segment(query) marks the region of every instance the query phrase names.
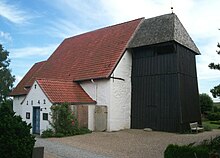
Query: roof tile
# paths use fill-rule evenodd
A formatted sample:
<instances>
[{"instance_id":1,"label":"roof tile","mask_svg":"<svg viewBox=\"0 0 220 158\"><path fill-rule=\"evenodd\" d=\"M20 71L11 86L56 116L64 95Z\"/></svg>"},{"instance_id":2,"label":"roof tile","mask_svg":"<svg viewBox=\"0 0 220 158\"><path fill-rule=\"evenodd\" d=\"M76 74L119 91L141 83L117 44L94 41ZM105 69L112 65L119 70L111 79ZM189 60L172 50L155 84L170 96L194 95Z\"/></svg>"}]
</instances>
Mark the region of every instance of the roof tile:
<instances>
[{"instance_id":1,"label":"roof tile","mask_svg":"<svg viewBox=\"0 0 220 158\"><path fill-rule=\"evenodd\" d=\"M52 80L44 79L37 79L37 81L41 88L47 96L49 100L53 103L63 103L67 102L69 103L78 104L83 103L83 104L87 103L87 104L91 103L95 103L95 101L90 98L88 94L84 91L80 85L74 82L68 81L69 82L63 81Z\"/></svg>"}]
</instances>

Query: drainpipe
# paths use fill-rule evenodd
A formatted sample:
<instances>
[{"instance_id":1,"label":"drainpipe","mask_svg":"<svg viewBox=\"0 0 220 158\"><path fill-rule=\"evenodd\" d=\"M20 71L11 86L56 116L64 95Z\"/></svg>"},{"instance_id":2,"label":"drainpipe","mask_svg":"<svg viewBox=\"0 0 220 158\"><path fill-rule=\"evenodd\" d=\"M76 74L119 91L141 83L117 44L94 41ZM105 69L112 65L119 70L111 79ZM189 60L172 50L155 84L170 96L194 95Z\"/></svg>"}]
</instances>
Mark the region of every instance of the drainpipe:
<instances>
[{"instance_id":1,"label":"drainpipe","mask_svg":"<svg viewBox=\"0 0 220 158\"><path fill-rule=\"evenodd\" d=\"M92 78L91 81L95 86L95 100L97 103L97 85Z\"/></svg>"}]
</instances>

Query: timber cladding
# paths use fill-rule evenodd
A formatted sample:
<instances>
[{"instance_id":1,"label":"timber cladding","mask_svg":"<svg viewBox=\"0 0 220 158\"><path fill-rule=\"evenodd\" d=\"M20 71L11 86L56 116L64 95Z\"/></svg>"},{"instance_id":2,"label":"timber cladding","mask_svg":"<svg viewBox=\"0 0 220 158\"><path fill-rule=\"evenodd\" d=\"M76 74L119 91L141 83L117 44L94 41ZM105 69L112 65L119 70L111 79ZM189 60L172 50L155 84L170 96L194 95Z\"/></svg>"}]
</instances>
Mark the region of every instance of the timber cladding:
<instances>
[{"instance_id":1,"label":"timber cladding","mask_svg":"<svg viewBox=\"0 0 220 158\"><path fill-rule=\"evenodd\" d=\"M153 130L166 131L170 131L174 132L188 129L187 124L192 121L201 121L200 117L198 101L198 91L195 61L195 53L175 42L171 42L137 48L133 49L132 56L132 100L131 123L131 128L152 128Z\"/></svg>"}]
</instances>

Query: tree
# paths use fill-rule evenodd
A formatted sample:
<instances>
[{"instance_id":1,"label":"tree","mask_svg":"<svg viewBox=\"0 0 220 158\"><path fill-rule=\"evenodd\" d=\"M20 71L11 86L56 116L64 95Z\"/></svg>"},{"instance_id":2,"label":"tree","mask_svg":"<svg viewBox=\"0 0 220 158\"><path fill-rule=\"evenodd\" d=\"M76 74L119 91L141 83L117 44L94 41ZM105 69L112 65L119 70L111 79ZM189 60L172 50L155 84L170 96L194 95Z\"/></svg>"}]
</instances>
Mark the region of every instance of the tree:
<instances>
[{"instance_id":1,"label":"tree","mask_svg":"<svg viewBox=\"0 0 220 158\"><path fill-rule=\"evenodd\" d=\"M12 109L10 107L7 103L8 102L3 102L1 106L0 107L0 150L1 158L29 158L31 157L35 142L35 138L30 133L31 125L26 123L24 120L23 122L21 116L16 116Z\"/></svg>"},{"instance_id":2,"label":"tree","mask_svg":"<svg viewBox=\"0 0 220 158\"><path fill-rule=\"evenodd\" d=\"M219 97L220 97L220 84L216 86L212 89L210 91L212 94L214 98ZM209 65L210 70L211 69L220 70L220 64L218 63L219 64L211 63ZM220 50L217 50L217 54L220 55ZM220 48L220 43L219 44L218 42L217 47Z\"/></svg>"},{"instance_id":3,"label":"tree","mask_svg":"<svg viewBox=\"0 0 220 158\"><path fill-rule=\"evenodd\" d=\"M212 111L213 106L213 102L212 98L208 95L204 93L202 94L200 94L199 97L201 112L203 114L206 112L208 112Z\"/></svg>"},{"instance_id":4,"label":"tree","mask_svg":"<svg viewBox=\"0 0 220 158\"><path fill-rule=\"evenodd\" d=\"M8 59L9 53L6 49L5 51L3 47L0 43L0 105L3 102L5 102L7 97L11 91L12 87L13 87L13 83L15 80L15 76L12 76L11 71L9 68L10 63L10 59Z\"/></svg>"}]
</instances>

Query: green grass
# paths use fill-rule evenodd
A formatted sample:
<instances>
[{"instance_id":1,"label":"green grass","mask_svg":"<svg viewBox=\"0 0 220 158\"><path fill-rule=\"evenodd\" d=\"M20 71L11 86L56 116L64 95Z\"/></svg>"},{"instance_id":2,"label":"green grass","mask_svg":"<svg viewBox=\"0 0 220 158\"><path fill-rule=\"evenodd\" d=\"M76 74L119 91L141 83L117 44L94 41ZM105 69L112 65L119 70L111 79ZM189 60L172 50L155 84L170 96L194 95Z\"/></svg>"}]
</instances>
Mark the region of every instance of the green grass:
<instances>
[{"instance_id":1,"label":"green grass","mask_svg":"<svg viewBox=\"0 0 220 158\"><path fill-rule=\"evenodd\" d=\"M203 126L207 125L211 127L212 129L220 129L219 126L220 128L220 125L214 124L209 123L212 121L203 121L202 124Z\"/></svg>"},{"instance_id":2,"label":"green grass","mask_svg":"<svg viewBox=\"0 0 220 158\"><path fill-rule=\"evenodd\" d=\"M216 102L218 103L214 103L213 105L218 107L219 109L220 107L220 102Z\"/></svg>"}]
</instances>

